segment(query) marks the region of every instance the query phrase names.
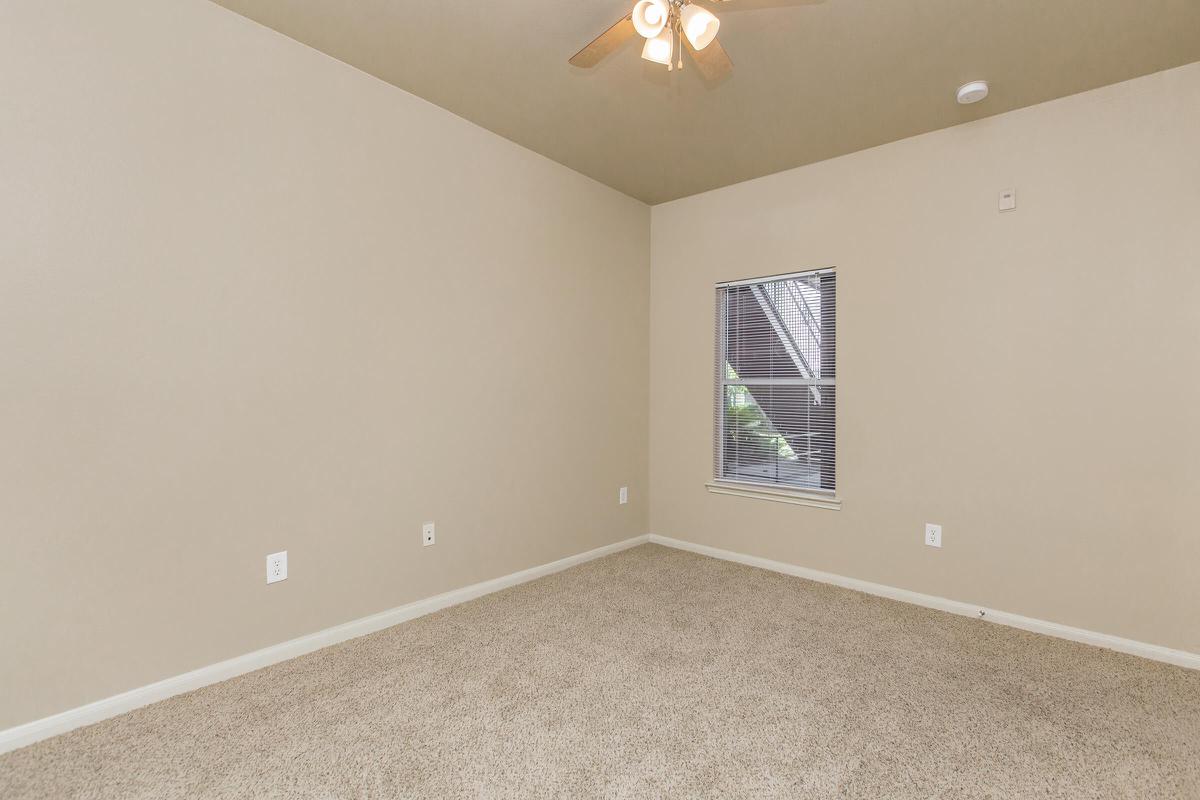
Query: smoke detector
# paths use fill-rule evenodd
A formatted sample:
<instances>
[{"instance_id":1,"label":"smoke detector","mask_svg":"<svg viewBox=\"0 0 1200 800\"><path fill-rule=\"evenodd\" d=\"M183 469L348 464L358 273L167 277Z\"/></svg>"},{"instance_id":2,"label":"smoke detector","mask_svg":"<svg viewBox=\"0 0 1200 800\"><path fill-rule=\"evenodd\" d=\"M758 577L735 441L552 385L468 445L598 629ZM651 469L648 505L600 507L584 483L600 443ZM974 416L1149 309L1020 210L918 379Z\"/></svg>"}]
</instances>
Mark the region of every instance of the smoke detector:
<instances>
[{"instance_id":1,"label":"smoke detector","mask_svg":"<svg viewBox=\"0 0 1200 800\"><path fill-rule=\"evenodd\" d=\"M976 103L986 98L989 92L989 87L987 81L974 81L965 84L957 89L956 96L957 102L963 105L967 105Z\"/></svg>"}]
</instances>

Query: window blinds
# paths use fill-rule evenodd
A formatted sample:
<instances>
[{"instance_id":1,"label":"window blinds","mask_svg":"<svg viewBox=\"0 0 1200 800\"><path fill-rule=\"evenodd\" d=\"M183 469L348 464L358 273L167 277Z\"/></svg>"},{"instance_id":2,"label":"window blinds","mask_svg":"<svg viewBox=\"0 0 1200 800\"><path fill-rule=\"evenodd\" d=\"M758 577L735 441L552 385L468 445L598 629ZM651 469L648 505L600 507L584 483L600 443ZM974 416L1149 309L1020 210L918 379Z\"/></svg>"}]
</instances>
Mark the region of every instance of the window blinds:
<instances>
[{"instance_id":1,"label":"window blinds","mask_svg":"<svg viewBox=\"0 0 1200 800\"><path fill-rule=\"evenodd\" d=\"M719 480L833 493L836 488L836 315L836 284L833 270L819 270L778 277L717 285L715 404L715 478Z\"/></svg>"}]
</instances>

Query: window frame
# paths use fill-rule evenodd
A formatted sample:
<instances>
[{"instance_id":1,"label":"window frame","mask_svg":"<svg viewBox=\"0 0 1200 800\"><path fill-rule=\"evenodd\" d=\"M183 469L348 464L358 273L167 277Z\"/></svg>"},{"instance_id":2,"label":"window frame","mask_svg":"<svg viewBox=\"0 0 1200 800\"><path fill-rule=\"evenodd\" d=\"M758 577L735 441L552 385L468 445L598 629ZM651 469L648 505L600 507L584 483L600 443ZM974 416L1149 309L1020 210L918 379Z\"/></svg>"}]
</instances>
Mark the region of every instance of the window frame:
<instances>
[{"instance_id":1,"label":"window frame","mask_svg":"<svg viewBox=\"0 0 1200 800\"><path fill-rule=\"evenodd\" d=\"M834 462L834 489L821 489L722 477L723 468L722 453L725 431L725 413L723 407L727 381L724 377L727 363L725 352L727 329L724 306L720 301L722 290L820 274L837 275L837 267L831 266L758 277L721 282L715 284L714 299L715 341L713 385L714 416L712 478L705 484L708 491L714 494L736 496L834 510L839 510L842 506L836 454ZM834 453L838 451L840 425L834 428ZM837 386L836 367L833 379L821 379L821 385ZM838 362L837 338L835 334L833 345L834 365ZM835 332L838 313L836 298L833 310ZM837 412L835 404L835 421Z\"/></svg>"}]
</instances>

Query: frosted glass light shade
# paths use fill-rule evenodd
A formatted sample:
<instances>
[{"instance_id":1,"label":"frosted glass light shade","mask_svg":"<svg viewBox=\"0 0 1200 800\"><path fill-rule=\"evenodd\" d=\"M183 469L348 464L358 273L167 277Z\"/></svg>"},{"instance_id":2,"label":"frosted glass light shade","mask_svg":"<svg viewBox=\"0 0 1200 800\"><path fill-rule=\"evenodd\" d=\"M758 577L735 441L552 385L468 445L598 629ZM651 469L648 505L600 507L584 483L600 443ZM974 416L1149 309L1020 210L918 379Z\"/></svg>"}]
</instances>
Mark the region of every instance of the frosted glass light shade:
<instances>
[{"instance_id":1,"label":"frosted glass light shade","mask_svg":"<svg viewBox=\"0 0 1200 800\"><path fill-rule=\"evenodd\" d=\"M642 58L660 64L667 65L671 63L673 49L671 31L663 29L656 37L647 40L643 49Z\"/></svg>"},{"instance_id":2,"label":"frosted glass light shade","mask_svg":"<svg viewBox=\"0 0 1200 800\"><path fill-rule=\"evenodd\" d=\"M713 41L717 34L719 26L719 20L710 12L694 4L689 4L682 9L681 16L682 27L684 34L695 50L700 51Z\"/></svg>"},{"instance_id":3,"label":"frosted glass light shade","mask_svg":"<svg viewBox=\"0 0 1200 800\"><path fill-rule=\"evenodd\" d=\"M636 31L645 38L651 39L659 35L665 26L669 18L670 8L666 0L639 0L633 8L632 19Z\"/></svg>"}]
</instances>

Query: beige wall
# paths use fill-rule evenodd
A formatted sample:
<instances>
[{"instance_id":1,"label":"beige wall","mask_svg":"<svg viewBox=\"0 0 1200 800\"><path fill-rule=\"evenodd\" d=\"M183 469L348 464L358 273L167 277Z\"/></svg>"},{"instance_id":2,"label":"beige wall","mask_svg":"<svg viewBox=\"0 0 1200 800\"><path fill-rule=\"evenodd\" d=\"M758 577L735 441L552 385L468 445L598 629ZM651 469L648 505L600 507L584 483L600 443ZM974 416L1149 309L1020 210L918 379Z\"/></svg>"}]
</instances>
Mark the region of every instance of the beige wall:
<instances>
[{"instance_id":1,"label":"beige wall","mask_svg":"<svg viewBox=\"0 0 1200 800\"><path fill-rule=\"evenodd\" d=\"M0 729L400 604L644 533L647 523L648 207L204 0L82 2L0 4L0 675ZM266 587L263 557L280 548L290 551L290 579ZM420 523L437 521L438 545L421 548ZM620 485L630 485L630 505L616 504Z\"/></svg>"},{"instance_id":2,"label":"beige wall","mask_svg":"<svg viewBox=\"0 0 1200 800\"><path fill-rule=\"evenodd\" d=\"M429 105L204 1L6 3L0 9L0 729L393 606L646 532L648 407L654 532L1198 652L1200 647L1200 147L1200 64L660 206L648 208ZM831 265L839 267L840 512L706 494L711 468L712 284L720 280ZM264 554L288 549L290 580L265 586ZM925 520L946 526L942 551L920 545ZM438 546L421 549L417 529L426 518L438 521ZM1016 186L1017 212L997 214L996 192ZM616 505L617 486L631 486L631 505Z\"/></svg>"},{"instance_id":3,"label":"beige wall","mask_svg":"<svg viewBox=\"0 0 1200 800\"><path fill-rule=\"evenodd\" d=\"M651 530L655 533L1200 653L1200 63L1178 69L663 205L652 210L651 345ZM713 283L833 264L839 269L839 485L844 509L831 511L705 493L712 460ZM944 524L943 550L922 546L924 522ZM1019 192L1016 213L997 213L997 193L1010 186Z\"/></svg>"}]
</instances>

